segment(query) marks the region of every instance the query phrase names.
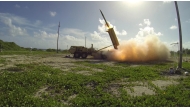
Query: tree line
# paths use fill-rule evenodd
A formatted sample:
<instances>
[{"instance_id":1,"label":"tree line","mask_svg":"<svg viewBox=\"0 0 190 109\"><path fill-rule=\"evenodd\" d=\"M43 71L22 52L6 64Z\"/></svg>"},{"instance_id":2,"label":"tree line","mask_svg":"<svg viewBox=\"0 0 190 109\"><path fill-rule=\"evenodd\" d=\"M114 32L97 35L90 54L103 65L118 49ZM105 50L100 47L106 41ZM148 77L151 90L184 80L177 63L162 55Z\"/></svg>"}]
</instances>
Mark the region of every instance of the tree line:
<instances>
[{"instance_id":1,"label":"tree line","mask_svg":"<svg viewBox=\"0 0 190 109\"><path fill-rule=\"evenodd\" d=\"M186 48L183 48L182 50L183 54L185 54L190 55L190 49ZM177 53L178 55L179 51L179 49L177 52L173 51L170 51L171 55L172 54L176 53L175 54Z\"/></svg>"}]
</instances>

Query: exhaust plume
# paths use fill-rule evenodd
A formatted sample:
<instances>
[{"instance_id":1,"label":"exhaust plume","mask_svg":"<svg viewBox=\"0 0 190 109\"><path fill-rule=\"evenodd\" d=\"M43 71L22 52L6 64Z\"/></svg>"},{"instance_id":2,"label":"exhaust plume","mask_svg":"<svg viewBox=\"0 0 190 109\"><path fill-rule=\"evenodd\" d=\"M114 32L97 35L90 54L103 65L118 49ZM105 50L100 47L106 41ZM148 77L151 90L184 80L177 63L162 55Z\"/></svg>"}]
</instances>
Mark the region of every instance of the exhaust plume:
<instances>
[{"instance_id":1,"label":"exhaust plume","mask_svg":"<svg viewBox=\"0 0 190 109\"><path fill-rule=\"evenodd\" d=\"M161 60L165 60L169 58L170 54L170 52L166 45L162 42L160 40L156 35L151 34L144 37L136 37L131 39L127 41L120 42L120 45L118 46L118 50L112 49L110 50L106 53L107 57L108 60L121 61L138 62L156 61Z\"/></svg>"},{"instance_id":2,"label":"exhaust plume","mask_svg":"<svg viewBox=\"0 0 190 109\"><path fill-rule=\"evenodd\" d=\"M106 55L108 60L120 61L137 62L157 61L167 60L169 58L170 54L170 52L166 45L159 39L159 35L160 36L164 35L160 32L156 33L154 30L154 28L150 26L151 24L150 20L148 19L144 19L144 23L140 23L141 28L138 28L141 30L137 33L136 37L129 39L131 40L122 41L118 42L120 43L117 50L113 49L113 47L112 46L111 50L102 52L102 54ZM103 26L98 26L99 31L103 33L103 31L106 27L107 30L108 28L103 21L102 19L99 20L102 25ZM110 26L113 26L110 22L108 22ZM116 35L120 35L122 34L118 34L117 31L116 31ZM114 26L115 27L114 29L116 30L116 27ZM143 29L142 26L145 26ZM127 32L125 31L124 31L125 33Z\"/></svg>"}]
</instances>

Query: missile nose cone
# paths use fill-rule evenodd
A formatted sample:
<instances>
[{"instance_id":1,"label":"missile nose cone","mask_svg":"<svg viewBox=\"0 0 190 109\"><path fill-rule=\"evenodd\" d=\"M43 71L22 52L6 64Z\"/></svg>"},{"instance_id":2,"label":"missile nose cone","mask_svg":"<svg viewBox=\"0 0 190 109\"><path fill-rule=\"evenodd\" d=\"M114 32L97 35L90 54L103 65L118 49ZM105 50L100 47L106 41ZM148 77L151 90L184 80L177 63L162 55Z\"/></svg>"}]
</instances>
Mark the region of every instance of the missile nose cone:
<instances>
[{"instance_id":1,"label":"missile nose cone","mask_svg":"<svg viewBox=\"0 0 190 109\"><path fill-rule=\"evenodd\" d=\"M101 9L100 12L102 13Z\"/></svg>"}]
</instances>

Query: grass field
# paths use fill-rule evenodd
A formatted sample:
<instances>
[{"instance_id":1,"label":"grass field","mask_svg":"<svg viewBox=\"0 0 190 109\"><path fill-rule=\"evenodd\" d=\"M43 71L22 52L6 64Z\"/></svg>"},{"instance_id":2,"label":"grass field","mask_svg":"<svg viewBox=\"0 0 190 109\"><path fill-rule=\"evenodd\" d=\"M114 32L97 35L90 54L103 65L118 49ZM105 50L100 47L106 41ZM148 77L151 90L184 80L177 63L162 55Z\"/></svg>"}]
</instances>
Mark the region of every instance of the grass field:
<instances>
[{"instance_id":1,"label":"grass field","mask_svg":"<svg viewBox=\"0 0 190 109\"><path fill-rule=\"evenodd\" d=\"M149 106L171 106L173 107L190 106L190 77L182 75L166 75L165 73L169 68L177 65L177 63L172 61L141 63L114 62L87 58L89 59L82 59L64 58L65 53L36 52L21 52L4 52L0 53L0 107L24 106L26 107L33 106L54 107L67 106L71 107L80 106L110 106L139 107ZM190 71L190 62L183 62L183 68Z\"/></svg>"}]
</instances>

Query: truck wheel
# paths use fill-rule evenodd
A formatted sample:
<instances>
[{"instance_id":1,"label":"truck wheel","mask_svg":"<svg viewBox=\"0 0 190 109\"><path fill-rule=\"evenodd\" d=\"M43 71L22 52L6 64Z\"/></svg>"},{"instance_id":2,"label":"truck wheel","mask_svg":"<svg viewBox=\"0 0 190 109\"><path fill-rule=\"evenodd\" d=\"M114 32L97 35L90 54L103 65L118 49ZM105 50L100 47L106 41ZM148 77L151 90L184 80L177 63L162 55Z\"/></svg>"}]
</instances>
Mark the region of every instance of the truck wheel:
<instances>
[{"instance_id":1,"label":"truck wheel","mask_svg":"<svg viewBox=\"0 0 190 109\"><path fill-rule=\"evenodd\" d=\"M80 54L78 53L74 53L74 58L80 58Z\"/></svg>"},{"instance_id":2,"label":"truck wheel","mask_svg":"<svg viewBox=\"0 0 190 109\"><path fill-rule=\"evenodd\" d=\"M87 53L82 53L81 57L84 59L87 57Z\"/></svg>"}]
</instances>

